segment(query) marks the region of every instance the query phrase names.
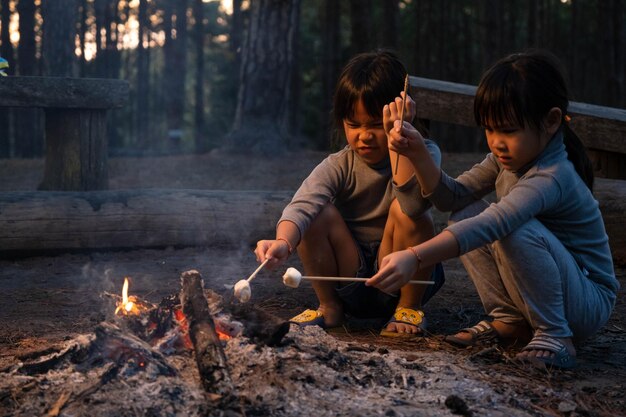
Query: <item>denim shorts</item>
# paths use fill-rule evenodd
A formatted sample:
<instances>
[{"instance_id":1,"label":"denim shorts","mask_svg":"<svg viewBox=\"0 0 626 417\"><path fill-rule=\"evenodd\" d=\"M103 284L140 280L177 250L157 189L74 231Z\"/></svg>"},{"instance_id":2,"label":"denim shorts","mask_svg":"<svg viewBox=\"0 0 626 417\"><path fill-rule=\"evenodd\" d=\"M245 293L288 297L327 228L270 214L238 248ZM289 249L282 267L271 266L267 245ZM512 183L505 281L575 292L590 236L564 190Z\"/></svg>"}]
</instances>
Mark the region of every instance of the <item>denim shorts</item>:
<instances>
[{"instance_id":1,"label":"denim shorts","mask_svg":"<svg viewBox=\"0 0 626 417\"><path fill-rule=\"evenodd\" d=\"M378 318L388 318L394 313L399 299L398 295L393 295L382 292L376 288L367 286L362 282L353 282L338 288L337 292L343 304L345 313L354 317L367 319ZM356 276L361 277L368 278L374 275L378 270L378 265L377 260L380 242L364 243L357 242L357 249L359 253L360 262L360 266ZM429 286L423 298L422 306L441 288L445 280L443 268L439 262L435 267L431 276L435 284Z\"/></svg>"}]
</instances>

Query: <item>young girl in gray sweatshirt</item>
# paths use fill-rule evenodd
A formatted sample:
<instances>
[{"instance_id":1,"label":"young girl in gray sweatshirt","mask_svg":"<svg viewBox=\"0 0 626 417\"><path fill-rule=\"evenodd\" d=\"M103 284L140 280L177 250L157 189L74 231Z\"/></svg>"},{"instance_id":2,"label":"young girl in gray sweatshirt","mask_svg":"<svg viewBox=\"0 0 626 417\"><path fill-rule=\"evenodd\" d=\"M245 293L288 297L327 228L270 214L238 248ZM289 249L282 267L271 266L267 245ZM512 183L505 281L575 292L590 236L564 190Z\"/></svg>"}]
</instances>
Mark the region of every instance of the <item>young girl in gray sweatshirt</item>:
<instances>
[{"instance_id":1,"label":"young girl in gray sweatshirt","mask_svg":"<svg viewBox=\"0 0 626 417\"><path fill-rule=\"evenodd\" d=\"M419 132L406 123L389 122L389 148L409 158L415 170L423 193L439 210L452 211L449 227L430 240L383 258L380 271L366 283L385 291L393 291L421 269L445 259L459 256L475 285L490 321L483 321L446 338L450 342L463 347L504 338L531 340L515 358L541 366L572 367L576 365L574 341L589 337L606 323L614 306L619 285L615 275L608 241L598 204L592 194L593 176L590 162L580 141L568 125L568 92L557 60L546 52L533 51L509 56L499 61L484 74L478 87L474 103L475 120L484 129L491 153L481 162L454 180L442 172L430 156ZM482 198L494 190L497 202L488 205Z\"/></svg>"}]
</instances>

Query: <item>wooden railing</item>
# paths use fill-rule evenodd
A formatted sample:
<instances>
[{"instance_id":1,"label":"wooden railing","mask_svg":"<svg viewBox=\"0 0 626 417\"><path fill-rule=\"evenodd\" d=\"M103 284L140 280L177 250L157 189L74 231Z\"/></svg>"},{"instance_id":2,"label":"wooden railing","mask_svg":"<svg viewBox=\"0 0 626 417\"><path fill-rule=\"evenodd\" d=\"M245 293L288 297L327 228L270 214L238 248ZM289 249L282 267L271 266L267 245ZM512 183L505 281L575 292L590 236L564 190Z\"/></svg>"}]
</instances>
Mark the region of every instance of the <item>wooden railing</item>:
<instances>
[{"instance_id":1,"label":"wooden railing","mask_svg":"<svg viewBox=\"0 0 626 417\"><path fill-rule=\"evenodd\" d=\"M626 179L626 110L575 102L570 102L569 113L572 118L571 125L586 147L594 165L595 175L607 178ZM467 126L476 126L473 113L473 101L476 90L475 86L416 77L410 77L411 97L415 100L417 107L417 117L421 119L430 120Z\"/></svg>"}]
</instances>

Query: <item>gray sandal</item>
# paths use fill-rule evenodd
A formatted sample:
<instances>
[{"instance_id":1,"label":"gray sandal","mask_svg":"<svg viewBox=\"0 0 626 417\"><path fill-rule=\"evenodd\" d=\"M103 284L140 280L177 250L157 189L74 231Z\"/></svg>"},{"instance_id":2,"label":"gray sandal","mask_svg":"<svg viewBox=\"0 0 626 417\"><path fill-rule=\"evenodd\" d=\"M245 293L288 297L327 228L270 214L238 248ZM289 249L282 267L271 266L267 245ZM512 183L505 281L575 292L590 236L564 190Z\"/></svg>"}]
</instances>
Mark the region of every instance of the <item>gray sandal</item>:
<instances>
[{"instance_id":1,"label":"gray sandal","mask_svg":"<svg viewBox=\"0 0 626 417\"><path fill-rule=\"evenodd\" d=\"M447 335L444 340L447 342L457 346L464 347L497 343L499 338L498 334L493 326L490 322L484 320L473 326L462 329L457 333L468 333L471 337L469 340L460 338L455 335Z\"/></svg>"},{"instance_id":2,"label":"gray sandal","mask_svg":"<svg viewBox=\"0 0 626 417\"><path fill-rule=\"evenodd\" d=\"M565 345L557 338L542 334L539 334L534 337L522 351L529 351L533 350L538 351L546 351L554 353L554 357L528 357L516 358L518 361L523 362L530 363L536 366L544 368L557 367L555 368L570 369L577 366L576 357L570 353Z\"/></svg>"}]
</instances>

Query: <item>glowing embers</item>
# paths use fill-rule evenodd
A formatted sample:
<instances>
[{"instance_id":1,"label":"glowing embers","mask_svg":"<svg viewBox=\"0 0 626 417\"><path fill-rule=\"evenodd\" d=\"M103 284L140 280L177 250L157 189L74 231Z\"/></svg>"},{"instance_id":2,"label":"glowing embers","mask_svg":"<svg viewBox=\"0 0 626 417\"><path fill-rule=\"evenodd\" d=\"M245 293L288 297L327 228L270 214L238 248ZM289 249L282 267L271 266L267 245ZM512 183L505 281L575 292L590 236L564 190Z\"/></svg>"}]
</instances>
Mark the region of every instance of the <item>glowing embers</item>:
<instances>
[{"instance_id":1,"label":"glowing embers","mask_svg":"<svg viewBox=\"0 0 626 417\"><path fill-rule=\"evenodd\" d=\"M161 303L155 304L143 299L141 296L129 295L131 279L125 276L121 295L106 293L105 294L115 299L115 314L117 324L141 339L160 352L168 355L188 350L193 350L193 345L190 339L189 330L189 319L183 312L178 293L162 298ZM244 326L227 315L215 310L213 318L216 333L220 340L224 341L241 334Z\"/></svg>"}]
</instances>

